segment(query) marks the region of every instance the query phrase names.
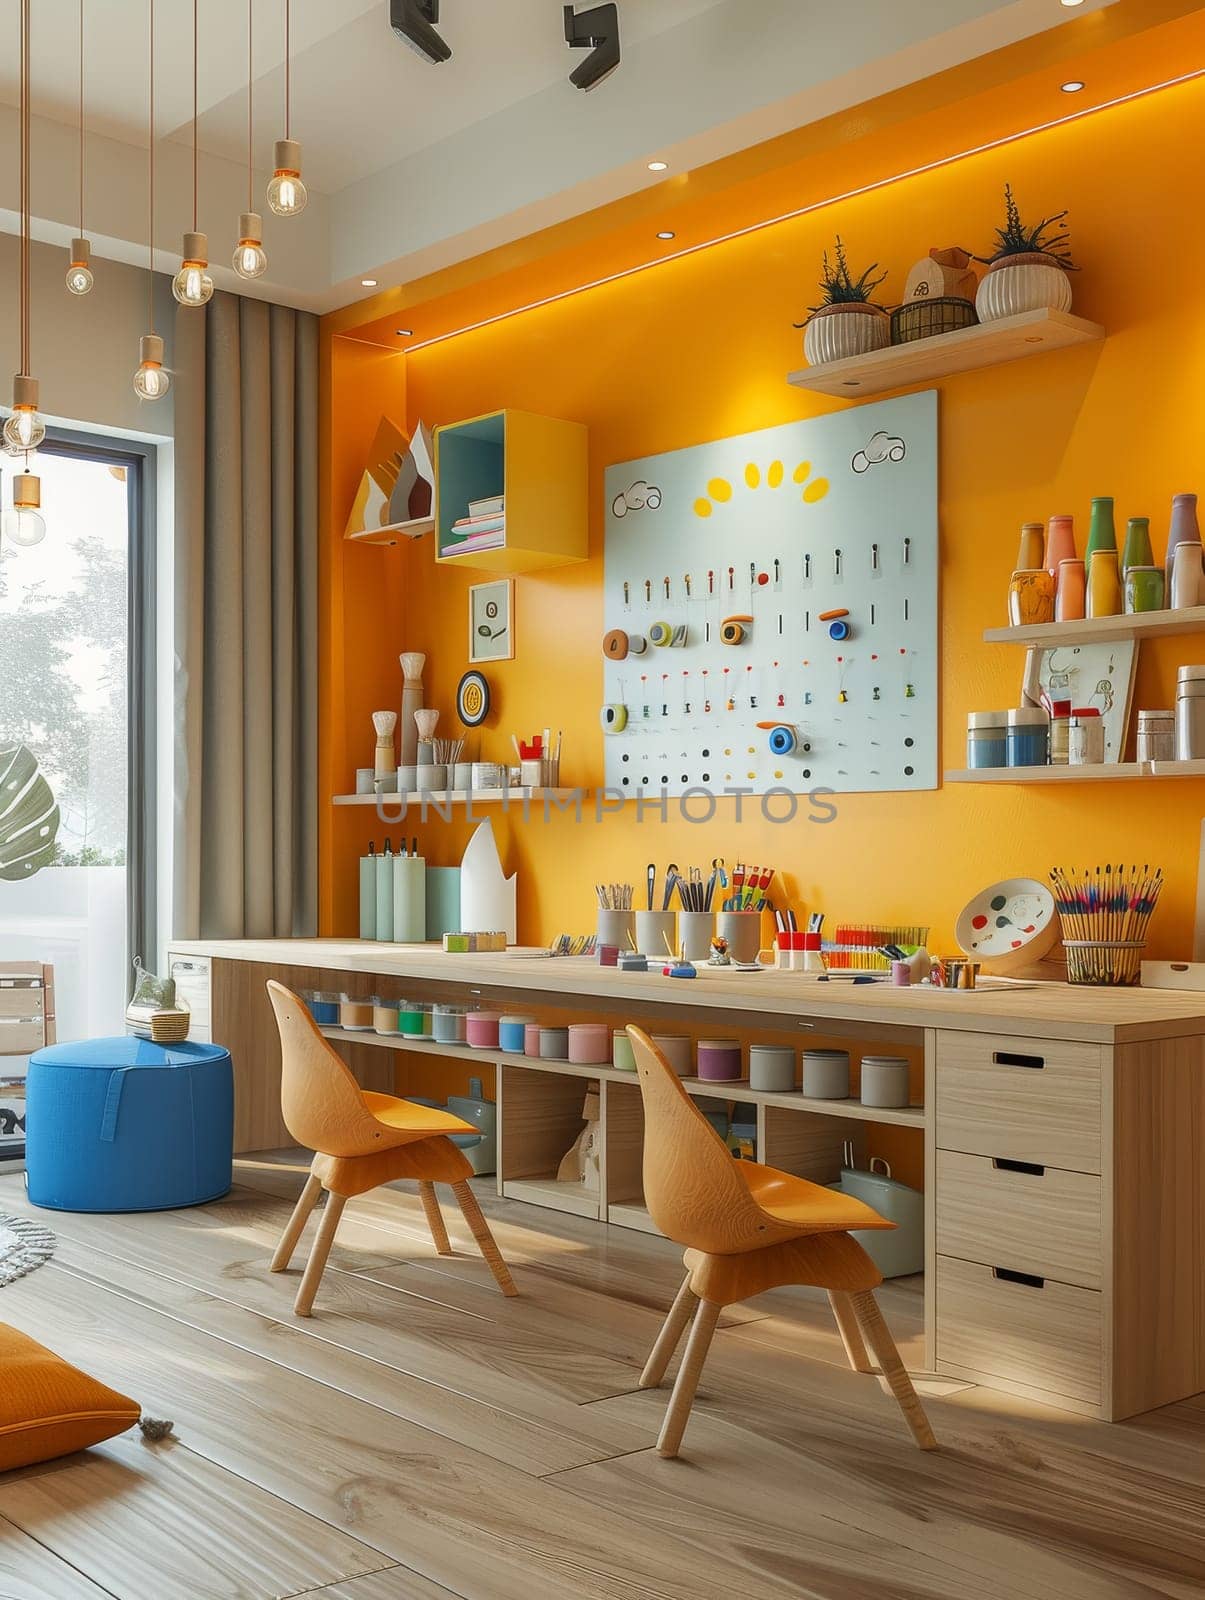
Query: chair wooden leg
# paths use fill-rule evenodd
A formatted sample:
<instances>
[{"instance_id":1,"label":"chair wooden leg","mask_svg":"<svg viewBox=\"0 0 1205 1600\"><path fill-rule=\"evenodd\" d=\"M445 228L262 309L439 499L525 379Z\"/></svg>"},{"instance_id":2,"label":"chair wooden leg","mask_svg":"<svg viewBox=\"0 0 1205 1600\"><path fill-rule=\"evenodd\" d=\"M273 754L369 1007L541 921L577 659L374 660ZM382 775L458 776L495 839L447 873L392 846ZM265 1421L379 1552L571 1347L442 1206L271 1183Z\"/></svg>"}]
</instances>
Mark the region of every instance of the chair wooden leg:
<instances>
[{"instance_id":1,"label":"chair wooden leg","mask_svg":"<svg viewBox=\"0 0 1205 1600\"><path fill-rule=\"evenodd\" d=\"M508 1267L500 1252L469 1183L464 1180L452 1185L452 1189L467 1223L484 1258L504 1295L510 1297L517 1296L519 1292L513 1281Z\"/></svg>"},{"instance_id":2,"label":"chair wooden leg","mask_svg":"<svg viewBox=\"0 0 1205 1600\"><path fill-rule=\"evenodd\" d=\"M669 1311L639 1379L639 1388L655 1388L660 1385L681 1339L696 1302L690 1287L691 1278L688 1272Z\"/></svg>"},{"instance_id":3,"label":"chair wooden leg","mask_svg":"<svg viewBox=\"0 0 1205 1600\"><path fill-rule=\"evenodd\" d=\"M850 1366L855 1372L868 1373L874 1370L867 1353L855 1310L848 1292L829 1291L829 1300Z\"/></svg>"},{"instance_id":4,"label":"chair wooden leg","mask_svg":"<svg viewBox=\"0 0 1205 1600\"><path fill-rule=\"evenodd\" d=\"M699 1380L722 1308L717 1303L700 1300L660 1434L657 1447L660 1455L666 1458L676 1458L692 1408Z\"/></svg>"},{"instance_id":5,"label":"chair wooden leg","mask_svg":"<svg viewBox=\"0 0 1205 1600\"><path fill-rule=\"evenodd\" d=\"M903 1365L893 1338L871 1291L861 1291L850 1296L864 1335L919 1447L923 1450L935 1449L937 1444L921 1402Z\"/></svg>"},{"instance_id":6,"label":"chair wooden leg","mask_svg":"<svg viewBox=\"0 0 1205 1600\"><path fill-rule=\"evenodd\" d=\"M270 1264L270 1271L276 1273L287 1269L310 1214L316 1204L321 1188L320 1180L312 1172L308 1177L305 1185L282 1235Z\"/></svg>"},{"instance_id":7,"label":"chair wooden leg","mask_svg":"<svg viewBox=\"0 0 1205 1600\"><path fill-rule=\"evenodd\" d=\"M295 1315L310 1317L315 1296L324 1271L346 1201L346 1197L329 1192L315 1241L302 1278L294 1304Z\"/></svg>"},{"instance_id":8,"label":"chair wooden leg","mask_svg":"<svg viewBox=\"0 0 1205 1600\"><path fill-rule=\"evenodd\" d=\"M420 1196L428 1225L430 1229L437 1254L441 1256L448 1256L453 1253L441 1211L434 1183L430 1181L420 1181L418 1185Z\"/></svg>"}]
</instances>

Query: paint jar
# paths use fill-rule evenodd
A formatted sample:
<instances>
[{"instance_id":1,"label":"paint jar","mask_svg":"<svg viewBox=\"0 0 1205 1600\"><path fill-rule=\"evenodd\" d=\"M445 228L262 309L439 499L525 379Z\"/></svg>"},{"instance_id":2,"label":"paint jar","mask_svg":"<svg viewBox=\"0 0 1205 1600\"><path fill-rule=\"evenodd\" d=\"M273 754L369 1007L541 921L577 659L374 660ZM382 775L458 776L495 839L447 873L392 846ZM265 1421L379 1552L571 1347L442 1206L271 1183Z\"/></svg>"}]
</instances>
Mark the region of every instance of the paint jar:
<instances>
[{"instance_id":1,"label":"paint jar","mask_svg":"<svg viewBox=\"0 0 1205 1600\"><path fill-rule=\"evenodd\" d=\"M1099 711L1094 708L1078 708L1069 719L1068 755L1069 765L1085 765L1103 763L1105 754L1105 736L1104 723Z\"/></svg>"},{"instance_id":2,"label":"paint jar","mask_svg":"<svg viewBox=\"0 0 1205 1600\"><path fill-rule=\"evenodd\" d=\"M1131 567L1126 571L1124 585L1124 609L1127 614L1139 614L1164 609L1165 597L1165 576L1162 569L1153 565Z\"/></svg>"},{"instance_id":3,"label":"paint jar","mask_svg":"<svg viewBox=\"0 0 1205 1600\"><path fill-rule=\"evenodd\" d=\"M742 1074L741 1047L739 1041L729 1040L700 1040L698 1046L698 1078L705 1081L735 1081L740 1079Z\"/></svg>"},{"instance_id":4,"label":"paint jar","mask_svg":"<svg viewBox=\"0 0 1205 1600\"><path fill-rule=\"evenodd\" d=\"M657 1033L651 1035L652 1041L662 1053L668 1063L679 1077L690 1077L693 1071L692 1048L690 1038L683 1035Z\"/></svg>"},{"instance_id":5,"label":"paint jar","mask_svg":"<svg viewBox=\"0 0 1205 1600\"><path fill-rule=\"evenodd\" d=\"M615 947L617 951L627 951L635 949L635 913L630 910L618 910L600 907L597 914L597 938L599 945L606 945Z\"/></svg>"},{"instance_id":6,"label":"paint jar","mask_svg":"<svg viewBox=\"0 0 1205 1600\"><path fill-rule=\"evenodd\" d=\"M445 764L427 764L418 766L416 770L416 789L421 794L446 794L448 781L448 770Z\"/></svg>"},{"instance_id":7,"label":"paint jar","mask_svg":"<svg viewBox=\"0 0 1205 1600\"><path fill-rule=\"evenodd\" d=\"M825 1099L847 1099L850 1094L850 1059L848 1051L828 1049L816 1049L803 1051L802 1090L805 1097Z\"/></svg>"},{"instance_id":8,"label":"paint jar","mask_svg":"<svg viewBox=\"0 0 1205 1600\"><path fill-rule=\"evenodd\" d=\"M539 1055L540 1059L564 1061L568 1059L569 1036L567 1026L554 1026L539 1028Z\"/></svg>"},{"instance_id":9,"label":"paint jar","mask_svg":"<svg viewBox=\"0 0 1205 1600\"><path fill-rule=\"evenodd\" d=\"M637 1069L632 1042L625 1029L613 1031L611 1049L613 1066L618 1069L633 1072Z\"/></svg>"},{"instance_id":10,"label":"paint jar","mask_svg":"<svg viewBox=\"0 0 1205 1600\"><path fill-rule=\"evenodd\" d=\"M611 1060L611 1030L605 1023L582 1023L568 1025L568 1058L571 1063L584 1065L600 1065L609 1064Z\"/></svg>"},{"instance_id":11,"label":"paint jar","mask_svg":"<svg viewBox=\"0 0 1205 1600\"><path fill-rule=\"evenodd\" d=\"M596 947L596 956L599 965L603 967L617 968L620 948L614 944L598 943Z\"/></svg>"},{"instance_id":12,"label":"paint jar","mask_svg":"<svg viewBox=\"0 0 1205 1600\"><path fill-rule=\"evenodd\" d=\"M498 1013L484 1010L471 1013L467 1018L466 1029L466 1041L470 1047L484 1049L498 1049L500 1042L500 1017Z\"/></svg>"},{"instance_id":13,"label":"paint jar","mask_svg":"<svg viewBox=\"0 0 1205 1600\"><path fill-rule=\"evenodd\" d=\"M373 794L375 790L375 768L356 768L355 789L356 794Z\"/></svg>"},{"instance_id":14,"label":"paint jar","mask_svg":"<svg viewBox=\"0 0 1205 1600\"><path fill-rule=\"evenodd\" d=\"M793 1047L761 1044L752 1044L749 1049L749 1085L752 1090L781 1093L792 1092L796 1090L796 1053Z\"/></svg>"},{"instance_id":15,"label":"paint jar","mask_svg":"<svg viewBox=\"0 0 1205 1600\"><path fill-rule=\"evenodd\" d=\"M373 1030L380 1035L391 1035L399 1032L399 1002L379 997L374 1000L373 1015Z\"/></svg>"},{"instance_id":16,"label":"paint jar","mask_svg":"<svg viewBox=\"0 0 1205 1600\"><path fill-rule=\"evenodd\" d=\"M870 1055L863 1056L861 1064L860 1095L861 1104L869 1106L899 1108L908 1106L910 1102L910 1066L906 1058L888 1056Z\"/></svg>"},{"instance_id":17,"label":"paint jar","mask_svg":"<svg viewBox=\"0 0 1205 1600\"><path fill-rule=\"evenodd\" d=\"M1185 665L1178 669L1175 735L1175 760L1192 760L1205 758L1205 665Z\"/></svg>"},{"instance_id":18,"label":"paint jar","mask_svg":"<svg viewBox=\"0 0 1205 1600\"><path fill-rule=\"evenodd\" d=\"M1010 626L1019 627L1051 622L1054 618L1056 580L1044 567L1030 570L1017 570L1012 573L1008 593L1008 615Z\"/></svg>"},{"instance_id":19,"label":"paint jar","mask_svg":"<svg viewBox=\"0 0 1205 1600\"><path fill-rule=\"evenodd\" d=\"M403 796L411 795L417 792L417 766L413 764L408 764L398 767L397 778L397 792Z\"/></svg>"},{"instance_id":20,"label":"paint jar","mask_svg":"<svg viewBox=\"0 0 1205 1600\"><path fill-rule=\"evenodd\" d=\"M655 961L676 953L677 913L673 911L644 911L635 911L635 935L638 951Z\"/></svg>"},{"instance_id":21,"label":"paint jar","mask_svg":"<svg viewBox=\"0 0 1205 1600\"><path fill-rule=\"evenodd\" d=\"M340 997L337 992L308 990L303 992L302 996L313 1019L320 1026L335 1026L339 1024L340 1006Z\"/></svg>"},{"instance_id":22,"label":"paint jar","mask_svg":"<svg viewBox=\"0 0 1205 1600\"><path fill-rule=\"evenodd\" d=\"M436 1042L452 1044L465 1044L467 1040L467 1020L471 1007L465 1005L445 1004L435 1004L433 1015L433 1038Z\"/></svg>"},{"instance_id":23,"label":"paint jar","mask_svg":"<svg viewBox=\"0 0 1205 1600\"><path fill-rule=\"evenodd\" d=\"M902 987L911 987L913 980L913 973L911 963L907 960L892 960L891 965L891 981L893 986Z\"/></svg>"},{"instance_id":24,"label":"paint jar","mask_svg":"<svg viewBox=\"0 0 1205 1600\"><path fill-rule=\"evenodd\" d=\"M1005 767L1007 763L1007 729L1008 713L1002 710L973 712L967 714L967 767L973 770Z\"/></svg>"},{"instance_id":25,"label":"paint jar","mask_svg":"<svg viewBox=\"0 0 1205 1600\"><path fill-rule=\"evenodd\" d=\"M1011 768L1048 765L1049 719L1046 712L1039 708L1022 707L1010 709L1007 713L1007 766Z\"/></svg>"},{"instance_id":26,"label":"paint jar","mask_svg":"<svg viewBox=\"0 0 1205 1600\"><path fill-rule=\"evenodd\" d=\"M339 1027L351 1031L373 1031L373 997L355 997L345 993L340 996L339 1015Z\"/></svg>"},{"instance_id":27,"label":"paint jar","mask_svg":"<svg viewBox=\"0 0 1205 1600\"><path fill-rule=\"evenodd\" d=\"M1050 703L1050 764L1055 765L1067 765L1069 760L1069 738L1072 707L1070 700L1057 700Z\"/></svg>"},{"instance_id":28,"label":"paint jar","mask_svg":"<svg viewBox=\"0 0 1205 1600\"><path fill-rule=\"evenodd\" d=\"M427 1002L404 1000L399 1003L399 1032L409 1038L430 1038L432 1034L432 1006Z\"/></svg>"},{"instance_id":29,"label":"paint jar","mask_svg":"<svg viewBox=\"0 0 1205 1600\"><path fill-rule=\"evenodd\" d=\"M456 791L465 791L471 789L473 766L472 762L456 762L451 769L451 788Z\"/></svg>"},{"instance_id":30,"label":"paint jar","mask_svg":"<svg viewBox=\"0 0 1205 1600\"><path fill-rule=\"evenodd\" d=\"M1136 758L1139 762L1170 761L1175 759L1175 714L1173 710L1139 710L1137 720Z\"/></svg>"},{"instance_id":31,"label":"paint jar","mask_svg":"<svg viewBox=\"0 0 1205 1600\"><path fill-rule=\"evenodd\" d=\"M498 1043L501 1050L514 1054L525 1054L525 1032L528 1025L534 1025L534 1019L526 1016L515 1016L505 1015L499 1018L498 1031Z\"/></svg>"},{"instance_id":32,"label":"paint jar","mask_svg":"<svg viewBox=\"0 0 1205 1600\"><path fill-rule=\"evenodd\" d=\"M721 911L716 918L716 934L727 941L729 955L734 962L744 965L756 965L761 947L761 912L757 910L742 911Z\"/></svg>"},{"instance_id":33,"label":"paint jar","mask_svg":"<svg viewBox=\"0 0 1205 1600\"><path fill-rule=\"evenodd\" d=\"M709 954L714 930L714 915L710 912L681 911L678 917L678 936L679 946L685 959L690 962L705 961Z\"/></svg>"},{"instance_id":34,"label":"paint jar","mask_svg":"<svg viewBox=\"0 0 1205 1600\"><path fill-rule=\"evenodd\" d=\"M541 1029L539 1023L527 1023L524 1029L524 1044L523 1051L524 1055L530 1058L538 1058L540 1054L540 1035Z\"/></svg>"}]
</instances>

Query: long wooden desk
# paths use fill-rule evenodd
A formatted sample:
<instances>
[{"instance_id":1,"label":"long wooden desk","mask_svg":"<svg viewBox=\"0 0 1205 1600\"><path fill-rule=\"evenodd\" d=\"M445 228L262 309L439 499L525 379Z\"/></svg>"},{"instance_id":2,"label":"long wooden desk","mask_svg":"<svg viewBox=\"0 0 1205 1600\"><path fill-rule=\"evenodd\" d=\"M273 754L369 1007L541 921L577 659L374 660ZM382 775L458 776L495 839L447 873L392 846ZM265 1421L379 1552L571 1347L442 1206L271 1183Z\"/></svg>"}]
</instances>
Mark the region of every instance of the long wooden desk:
<instances>
[{"instance_id":1,"label":"long wooden desk","mask_svg":"<svg viewBox=\"0 0 1205 1600\"><path fill-rule=\"evenodd\" d=\"M1055 985L963 993L815 982L796 975L703 970L694 982L604 969L588 960L449 955L430 947L292 940L175 943L170 957L193 965L196 1030L230 1046L236 1065L236 1146L245 1152L289 1142L279 1116L279 1048L263 982L272 975L292 986L435 1000L469 998L498 1009L637 1022L667 1031L719 1031L849 1043L854 1054L891 1045L923 1063L923 1102L904 1111L875 1111L859 1103L754 1093L745 1085L688 1084L691 1093L756 1103L759 1159L819 1181L835 1179L846 1140L862 1151L868 1122L913 1129L925 1148L927 1364L937 1370L1113 1421L1205 1390L1205 999L1171 991L1079 989ZM643 1115L632 1073L350 1033L339 1044L364 1082L404 1090L407 1053L495 1064L500 1127L498 1184L503 1195L575 1210L606 1223L649 1227L639 1182ZM583 1078L599 1082L603 1141L602 1193L597 1201L554 1183L555 1164L580 1124Z\"/></svg>"}]
</instances>

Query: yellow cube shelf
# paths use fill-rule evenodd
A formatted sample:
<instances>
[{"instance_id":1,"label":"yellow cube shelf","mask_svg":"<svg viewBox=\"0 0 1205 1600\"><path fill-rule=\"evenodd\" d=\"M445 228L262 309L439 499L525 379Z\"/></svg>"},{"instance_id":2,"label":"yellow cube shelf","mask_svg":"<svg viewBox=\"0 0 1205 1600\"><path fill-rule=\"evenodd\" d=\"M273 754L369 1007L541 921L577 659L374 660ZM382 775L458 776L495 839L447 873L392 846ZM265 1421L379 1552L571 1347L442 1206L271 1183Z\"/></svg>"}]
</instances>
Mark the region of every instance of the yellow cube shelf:
<instances>
[{"instance_id":1,"label":"yellow cube shelf","mask_svg":"<svg viewBox=\"0 0 1205 1600\"><path fill-rule=\"evenodd\" d=\"M509 409L438 428L435 434L435 525L437 562L502 573L523 572L582 561L587 557L588 435L585 425ZM501 545L482 549L458 549L453 525L468 515L469 502L503 495L505 528Z\"/></svg>"}]
</instances>

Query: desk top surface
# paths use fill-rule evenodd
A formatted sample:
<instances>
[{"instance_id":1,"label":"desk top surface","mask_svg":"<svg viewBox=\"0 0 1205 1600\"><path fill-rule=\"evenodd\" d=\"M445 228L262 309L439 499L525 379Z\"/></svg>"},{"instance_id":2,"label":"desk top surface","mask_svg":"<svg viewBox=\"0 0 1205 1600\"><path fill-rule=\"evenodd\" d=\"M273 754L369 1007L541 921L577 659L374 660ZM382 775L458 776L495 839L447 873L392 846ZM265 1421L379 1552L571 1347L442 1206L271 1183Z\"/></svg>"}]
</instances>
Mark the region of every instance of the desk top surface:
<instances>
[{"instance_id":1,"label":"desk top surface","mask_svg":"<svg viewBox=\"0 0 1205 1600\"><path fill-rule=\"evenodd\" d=\"M544 958L516 953L485 955L447 954L434 945L397 945L355 940L261 940L171 941L171 954L321 969L332 974L345 972L514 991L516 1001L570 1004L575 997L697 1010L754 1012L767 1027L779 1017L802 1023L810 1019L887 1028L940 1028L1114 1043L1205 1033L1205 994L1137 988L1109 989L1043 984L978 989L972 992L826 982L770 969L755 972L699 967L695 981L602 968L591 958Z\"/></svg>"}]
</instances>

